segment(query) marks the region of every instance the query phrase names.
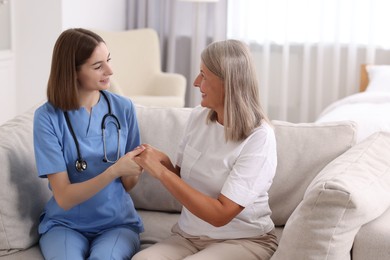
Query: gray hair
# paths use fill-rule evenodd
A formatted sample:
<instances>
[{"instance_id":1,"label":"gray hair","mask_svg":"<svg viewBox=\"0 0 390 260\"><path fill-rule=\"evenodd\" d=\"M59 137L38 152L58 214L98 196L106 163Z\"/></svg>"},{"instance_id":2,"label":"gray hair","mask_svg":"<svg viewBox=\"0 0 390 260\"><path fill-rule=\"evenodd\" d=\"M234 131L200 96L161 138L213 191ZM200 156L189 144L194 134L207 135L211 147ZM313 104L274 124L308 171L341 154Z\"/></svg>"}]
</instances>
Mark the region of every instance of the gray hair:
<instances>
[{"instance_id":1,"label":"gray hair","mask_svg":"<svg viewBox=\"0 0 390 260\"><path fill-rule=\"evenodd\" d=\"M239 40L230 40L215 42L207 46L202 52L201 57L203 64L214 74L223 80L225 89L224 108L224 121L225 137L226 141L239 141L248 137L253 131L257 127L261 125L262 120L269 121L260 104L258 82L253 61L249 49L247 45ZM208 121L214 121L218 118L215 111L211 110L208 117Z\"/></svg>"}]
</instances>

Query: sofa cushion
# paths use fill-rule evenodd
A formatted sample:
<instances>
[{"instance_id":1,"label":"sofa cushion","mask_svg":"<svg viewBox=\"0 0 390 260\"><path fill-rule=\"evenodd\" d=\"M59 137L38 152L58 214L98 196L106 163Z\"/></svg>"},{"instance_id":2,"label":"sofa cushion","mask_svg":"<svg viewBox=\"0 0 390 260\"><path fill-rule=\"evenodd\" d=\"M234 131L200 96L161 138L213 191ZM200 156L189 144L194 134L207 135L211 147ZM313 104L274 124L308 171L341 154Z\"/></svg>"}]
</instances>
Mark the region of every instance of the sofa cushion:
<instances>
[{"instance_id":1,"label":"sofa cushion","mask_svg":"<svg viewBox=\"0 0 390 260\"><path fill-rule=\"evenodd\" d=\"M390 133L379 132L353 147L323 169L308 187L303 200L290 217L285 227L278 249L274 255L272 260L287 259L350 259L350 252L356 234L363 225L378 217L386 211L390 205Z\"/></svg>"},{"instance_id":2,"label":"sofa cushion","mask_svg":"<svg viewBox=\"0 0 390 260\"><path fill-rule=\"evenodd\" d=\"M272 218L276 226L281 226L285 225L287 220L298 204L302 201L304 193L307 187L316 175L330 162L355 144L356 134L356 125L352 122L346 121L323 123L297 123L297 124L280 121L273 121L277 144L277 149L278 163L275 177L269 192L270 201L270 205L272 212Z\"/></svg>"},{"instance_id":3,"label":"sofa cushion","mask_svg":"<svg viewBox=\"0 0 390 260\"><path fill-rule=\"evenodd\" d=\"M174 164L177 150L182 138L187 120L191 112L190 108L149 107L136 105L137 117L141 134L141 142L150 144L166 153ZM146 172L141 175L139 182L130 192L132 198L137 209L152 210L172 212L181 212L181 205L165 188L159 181Z\"/></svg>"},{"instance_id":4,"label":"sofa cushion","mask_svg":"<svg viewBox=\"0 0 390 260\"><path fill-rule=\"evenodd\" d=\"M180 213L150 211L144 210L138 210L139 213L143 221L145 228L144 232L140 234L141 244L141 249L148 247L164 239L169 237L172 233L171 234L171 229L178 220L180 215Z\"/></svg>"},{"instance_id":5,"label":"sofa cushion","mask_svg":"<svg viewBox=\"0 0 390 260\"><path fill-rule=\"evenodd\" d=\"M0 126L0 176L1 180L0 185L0 255L9 254L19 250L25 249L37 243L38 239L38 235L37 228L39 216L46 202L50 196L50 192L47 187L47 182L39 178L35 167L35 160L33 147L32 128L32 123L34 108L32 110L11 120Z\"/></svg>"}]
</instances>

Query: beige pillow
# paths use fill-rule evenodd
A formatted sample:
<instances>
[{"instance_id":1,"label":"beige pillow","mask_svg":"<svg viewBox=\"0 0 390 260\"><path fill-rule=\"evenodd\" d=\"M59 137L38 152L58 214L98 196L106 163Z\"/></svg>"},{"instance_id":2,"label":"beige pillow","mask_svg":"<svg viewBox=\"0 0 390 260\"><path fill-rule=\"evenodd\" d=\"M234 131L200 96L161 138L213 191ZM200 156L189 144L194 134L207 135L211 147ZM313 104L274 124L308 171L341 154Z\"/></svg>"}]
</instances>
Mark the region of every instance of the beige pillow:
<instances>
[{"instance_id":1,"label":"beige pillow","mask_svg":"<svg viewBox=\"0 0 390 260\"><path fill-rule=\"evenodd\" d=\"M191 111L190 108L149 107L136 105L137 115L141 136L141 143L146 143L150 144L166 153L174 164L178 147L183 135L186 123ZM176 212L181 212L181 205L166 189L159 181L152 177L145 171L141 176L138 183L130 192L132 198L137 209L155 210L159 211Z\"/></svg>"},{"instance_id":2,"label":"beige pillow","mask_svg":"<svg viewBox=\"0 0 390 260\"><path fill-rule=\"evenodd\" d=\"M39 178L36 170L33 146L32 124L34 108L28 112L13 119L0 126L0 176L1 180L0 185L0 256L12 253L30 247L38 242L38 235L37 228L40 214L46 202L50 197L50 192L47 186L47 181Z\"/></svg>"},{"instance_id":3,"label":"beige pillow","mask_svg":"<svg viewBox=\"0 0 390 260\"><path fill-rule=\"evenodd\" d=\"M361 226L376 218L386 211L390 205L390 133L379 133L374 134L355 146L339 157L322 170L309 186L302 202L293 213L285 226L279 247L271 260L300 259L350 259L350 252L355 237Z\"/></svg>"},{"instance_id":4,"label":"beige pillow","mask_svg":"<svg viewBox=\"0 0 390 260\"><path fill-rule=\"evenodd\" d=\"M304 193L307 187L313 179L327 164L350 148L355 144L356 134L356 125L352 122L346 121L323 123L301 123L297 124L280 121L273 121L277 144L278 165L274 181L269 192L269 200L272 213L272 218L276 226L284 226L291 214L303 198Z\"/></svg>"}]
</instances>

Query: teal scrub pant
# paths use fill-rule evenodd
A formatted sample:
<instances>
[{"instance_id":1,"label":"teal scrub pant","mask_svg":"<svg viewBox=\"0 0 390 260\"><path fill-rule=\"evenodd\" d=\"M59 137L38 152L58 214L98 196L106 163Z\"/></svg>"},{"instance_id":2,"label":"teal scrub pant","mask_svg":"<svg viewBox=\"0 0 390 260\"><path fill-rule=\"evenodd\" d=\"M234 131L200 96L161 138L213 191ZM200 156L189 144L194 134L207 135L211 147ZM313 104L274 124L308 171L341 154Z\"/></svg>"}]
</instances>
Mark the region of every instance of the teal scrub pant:
<instances>
[{"instance_id":1,"label":"teal scrub pant","mask_svg":"<svg viewBox=\"0 0 390 260\"><path fill-rule=\"evenodd\" d=\"M83 260L87 259L92 260L97 260L118 259L116 260L130 259L140 249L140 241L139 234L128 228L122 227L118 227L106 230L97 234L82 233L66 227L57 226L42 235L39 242L42 253L45 259L72 260Z\"/></svg>"}]
</instances>

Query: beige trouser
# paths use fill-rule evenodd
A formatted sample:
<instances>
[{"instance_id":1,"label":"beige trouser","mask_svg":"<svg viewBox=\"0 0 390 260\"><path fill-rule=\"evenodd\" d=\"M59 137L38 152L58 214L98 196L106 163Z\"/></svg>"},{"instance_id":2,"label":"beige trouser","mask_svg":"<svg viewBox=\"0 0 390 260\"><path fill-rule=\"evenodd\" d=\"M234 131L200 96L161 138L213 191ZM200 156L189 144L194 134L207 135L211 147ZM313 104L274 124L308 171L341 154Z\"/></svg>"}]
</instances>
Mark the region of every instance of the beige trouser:
<instances>
[{"instance_id":1,"label":"beige trouser","mask_svg":"<svg viewBox=\"0 0 390 260\"><path fill-rule=\"evenodd\" d=\"M277 240L274 231L259 237L240 239L223 240L221 239L213 239L206 237L194 237L183 232L176 224L172 229L173 235L167 239L151 246L141 251L134 256L131 260L179 260L183 259L190 260L253 260L269 260L277 248Z\"/></svg>"}]
</instances>

